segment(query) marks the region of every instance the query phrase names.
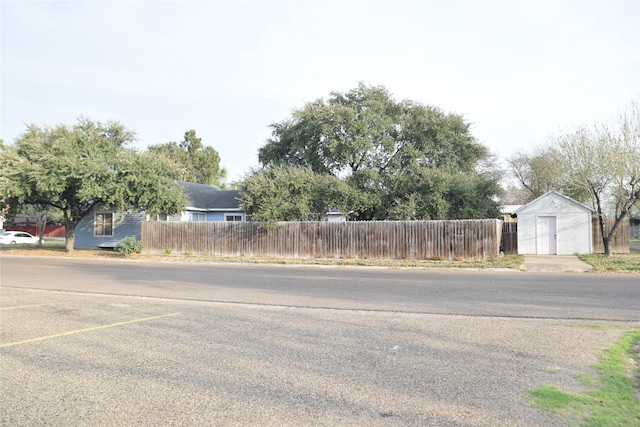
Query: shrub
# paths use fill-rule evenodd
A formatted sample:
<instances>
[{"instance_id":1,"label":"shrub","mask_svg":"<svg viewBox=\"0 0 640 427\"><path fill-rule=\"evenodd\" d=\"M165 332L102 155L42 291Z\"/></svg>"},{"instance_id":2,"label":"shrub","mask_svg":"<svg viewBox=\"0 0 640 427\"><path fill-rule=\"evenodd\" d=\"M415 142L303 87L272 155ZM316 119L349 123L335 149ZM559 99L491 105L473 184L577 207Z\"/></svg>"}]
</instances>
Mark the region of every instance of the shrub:
<instances>
[{"instance_id":1,"label":"shrub","mask_svg":"<svg viewBox=\"0 0 640 427\"><path fill-rule=\"evenodd\" d=\"M118 249L120 253L127 257L134 253L141 253L143 248L141 241L137 240L135 236L126 236L119 244Z\"/></svg>"}]
</instances>

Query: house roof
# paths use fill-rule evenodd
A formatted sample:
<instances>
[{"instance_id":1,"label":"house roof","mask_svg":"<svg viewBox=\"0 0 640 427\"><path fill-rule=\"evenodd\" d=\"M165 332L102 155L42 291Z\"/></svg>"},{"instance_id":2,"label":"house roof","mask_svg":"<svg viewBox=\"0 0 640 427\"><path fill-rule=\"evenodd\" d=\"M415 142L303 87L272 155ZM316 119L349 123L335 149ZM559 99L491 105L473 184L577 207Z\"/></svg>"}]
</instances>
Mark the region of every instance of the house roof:
<instances>
[{"instance_id":1,"label":"house roof","mask_svg":"<svg viewBox=\"0 0 640 427\"><path fill-rule=\"evenodd\" d=\"M221 190L217 187L209 185L187 182L177 182L177 184L183 187L189 198L190 202L186 209L191 210L202 210L206 211L227 210L240 210L239 206L240 190Z\"/></svg>"},{"instance_id":2,"label":"house roof","mask_svg":"<svg viewBox=\"0 0 640 427\"><path fill-rule=\"evenodd\" d=\"M541 200L548 198L552 195L558 196L570 203L580 207L591 212L595 212L592 208L569 197L554 190L551 190L528 203L519 207L511 213L511 217L516 217L518 213L525 210L532 205L536 204Z\"/></svg>"},{"instance_id":3,"label":"house roof","mask_svg":"<svg viewBox=\"0 0 640 427\"><path fill-rule=\"evenodd\" d=\"M517 204L519 205L503 205L501 209L501 213L507 214L511 214L512 213L524 205Z\"/></svg>"}]
</instances>

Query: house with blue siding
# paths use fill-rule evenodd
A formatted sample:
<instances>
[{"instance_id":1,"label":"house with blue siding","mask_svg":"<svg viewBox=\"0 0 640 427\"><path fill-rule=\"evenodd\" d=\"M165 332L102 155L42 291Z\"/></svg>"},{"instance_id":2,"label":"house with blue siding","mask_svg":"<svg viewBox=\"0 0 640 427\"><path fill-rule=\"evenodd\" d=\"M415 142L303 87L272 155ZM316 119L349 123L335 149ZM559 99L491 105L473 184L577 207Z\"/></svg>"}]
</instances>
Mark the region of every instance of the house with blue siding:
<instances>
[{"instance_id":1,"label":"house with blue siding","mask_svg":"<svg viewBox=\"0 0 640 427\"><path fill-rule=\"evenodd\" d=\"M183 211L176 215L169 215L163 214L151 216L143 212L130 210L125 212L118 212L111 208L105 208L97 207L93 212L82 219L76 228L74 243L75 249L110 248L116 248L121 240L128 236L134 236L138 241L141 237L141 224L145 221L246 221L246 213L239 207L240 191L236 190L221 190L214 186L185 182L177 182L184 190L188 196L189 202Z\"/></svg>"}]
</instances>

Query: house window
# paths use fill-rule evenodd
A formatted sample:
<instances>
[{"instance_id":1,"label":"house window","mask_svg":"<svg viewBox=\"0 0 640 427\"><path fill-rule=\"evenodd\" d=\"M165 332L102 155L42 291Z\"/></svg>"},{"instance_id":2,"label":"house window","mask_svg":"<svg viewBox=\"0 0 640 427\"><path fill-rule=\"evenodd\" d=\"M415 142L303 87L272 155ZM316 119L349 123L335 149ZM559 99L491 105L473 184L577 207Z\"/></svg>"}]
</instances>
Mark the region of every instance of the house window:
<instances>
[{"instance_id":1,"label":"house window","mask_svg":"<svg viewBox=\"0 0 640 427\"><path fill-rule=\"evenodd\" d=\"M107 212L104 212L95 214L94 231L95 236L113 236L113 213Z\"/></svg>"},{"instance_id":2,"label":"house window","mask_svg":"<svg viewBox=\"0 0 640 427\"><path fill-rule=\"evenodd\" d=\"M168 217L169 216L165 213L159 213L161 214L154 215L150 215L149 217L149 221L158 222L164 222L169 220Z\"/></svg>"},{"instance_id":3,"label":"house window","mask_svg":"<svg viewBox=\"0 0 640 427\"><path fill-rule=\"evenodd\" d=\"M237 222L241 222L243 220L242 215L243 214L225 214L225 221Z\"/></svg>"},{"instance_id":4,"label":"house window","mask_svg":"<svg viewBox=\"0 0 640 427\"><path fill-rule=\"evenodd\" d=\"M194 221L206 221L206 213L196 212L192 212L191 216L191 220Z\"/></svg>"}]
</instances>

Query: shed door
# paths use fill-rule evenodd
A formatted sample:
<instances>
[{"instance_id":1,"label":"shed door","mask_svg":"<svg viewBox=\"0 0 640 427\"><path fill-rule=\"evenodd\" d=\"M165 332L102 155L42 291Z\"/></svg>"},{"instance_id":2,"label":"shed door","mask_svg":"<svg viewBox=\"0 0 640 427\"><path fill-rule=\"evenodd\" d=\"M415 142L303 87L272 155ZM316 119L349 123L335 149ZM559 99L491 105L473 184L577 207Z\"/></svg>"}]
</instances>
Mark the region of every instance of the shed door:
<instances>
[{"instance_id":1,"label":"shed door","mask_svg":"<svg viewBox=\"0 0 640 427\"><path fill-rule=\"evenodd\" d=\"M538 216L536 222L536 236L537 254L550 254L554 255L557 254L557 245L556 222L556 217L552 216Z\"/></svg>"}]
</instances>

